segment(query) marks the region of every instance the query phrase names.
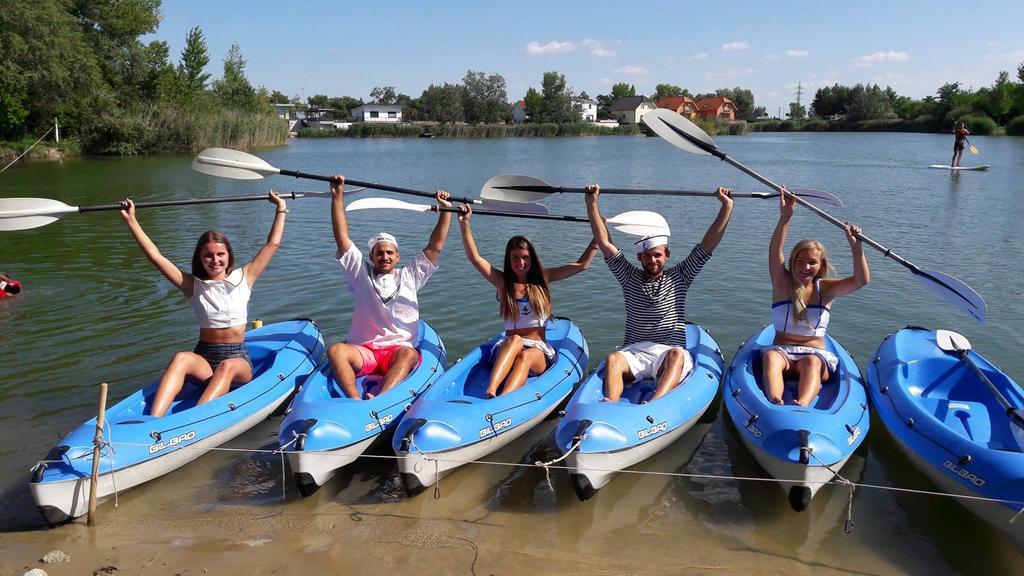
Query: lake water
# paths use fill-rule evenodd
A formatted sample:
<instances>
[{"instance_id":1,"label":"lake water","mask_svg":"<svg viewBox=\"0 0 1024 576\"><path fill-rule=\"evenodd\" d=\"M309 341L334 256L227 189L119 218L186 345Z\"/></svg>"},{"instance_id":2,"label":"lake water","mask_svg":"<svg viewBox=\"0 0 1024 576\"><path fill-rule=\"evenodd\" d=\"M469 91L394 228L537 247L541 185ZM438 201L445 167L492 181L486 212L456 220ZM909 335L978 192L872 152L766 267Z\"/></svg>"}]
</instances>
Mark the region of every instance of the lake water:
<instances>
[{"instance_id":1,"label":"lake water","mask_svg":"<svg viewBox=\"0 0 1024 576\"><path fill-rule=\"evenodd\" d=\"M303 502L289 482L286 510L299 516L355 506L401 516L411 526L420 519L486 517L504 527L495 535L472 523L445 527L459 537L476 540L483 563L489 551L535 551L547 545L599 568L604 557L621 571L681 570L694 566L738 571L826 570L867 573L1022 573L1024 561L998 532L947 499L860 488L853 501L854 530L844 534L847 490L826 486L802 515L790 511L780 490L764 482L622 474L588 503L577 503L564 472L552 473L553 493L539 470L470 464L442 481L442 498L404 498L392 463L370 460L325 486L315 498ZM862 364L889 332L909 324L956 330L1018 380L1024 378L1022 272L1024 260L1024 138L976 136L979 156L965 155L964 164L992 164L991 172L952 174L926 166L949 161L952 141L948 135L798 133L716 137L719 148L777 183L828 190L847 204L829 212L862 226L867 235L919 266L957 276L987 298L989 322L983 326L931 294L905 268L865 247L873 278L870 286L835 303L830 331ZM28 469L67 431L94 414L98 382L110 382L113 403L156 375L175 350L192 348L197 330L184 299L144 260L116 212L70 215L47 227L0 235L0 268L24 282L24 294L0 301L0 473L5 503L0 512L0 532L28 533L44 528L27 489ZM722 161L685 154L654 137L469 140L297 140L259 154L274 166L427 190L443 186L454 194L475 196L491 175L528 174L558 185L712 190L722 184L736 191L765 191L762 185ZM72 205L250 194L275 190L327 190L326 184L278 177L244 182L217 179L191 171L189 156L85 160L21 164L0 175L0 196L51 197ZM727 235L689 294L688 319L710 329L729 361L739 344L768 321L771 296L764 254L779 211L775 200L737 199ZM330 343L343 339L353 303L334 261L327 199L291 200L284 244L255 289L249 315L267 322L300 316L315 318ZM106 515L169 519L206 515L243 515L280 507L281 471L276 457L214 453L184 469L122 495L121 508ZM438 329L453 359L501 329L492 289L465 260L455 224L439 270L421 293L422 317ZM268 203L253 202L140 211L140 221L165 255L186 268L198 233L211 227L227 232L240 259L249 259L265 237L274 212ZM587 272L552 287L556 314L572 318L588 338L594 367L622 339L622 293L600 259ZM714 422L697 430L637 470L720 476L763 476L719 410ZM474 218L477 243L485 256L498 263L507 237L522 232L533 239L546 266L573 261L591 238L587 224ZM602 197L606 217L632 209L658 210L672 225L673 262L687 254L717 213L714 198ZM861 453L843 473L868 484L931 489L876 422ZM350 215L351 235L360 242L378 229L394 232L407 256L424 244L436 218L428 213L366 211ZM823 239L841 276L851 273L849 252L841 230L799 207L789 237ZM531 462L547 455L550 421L491 457L495 462ZM237 439L233 447L269 447L276 435L276 418ZM546 202L553 214L585 214L581 195L556 195ZM613 234L621 247L629 237Z\"/></svg>"}]
</instances>

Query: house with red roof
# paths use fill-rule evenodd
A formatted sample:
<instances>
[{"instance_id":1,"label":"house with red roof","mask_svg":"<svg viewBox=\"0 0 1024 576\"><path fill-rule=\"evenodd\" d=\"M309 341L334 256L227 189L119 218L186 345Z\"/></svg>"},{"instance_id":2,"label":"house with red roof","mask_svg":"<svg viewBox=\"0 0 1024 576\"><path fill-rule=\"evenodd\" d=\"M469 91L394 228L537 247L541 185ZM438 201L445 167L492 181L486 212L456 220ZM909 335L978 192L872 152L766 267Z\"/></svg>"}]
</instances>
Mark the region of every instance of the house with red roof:
<instances>
[{"instance_id":1,"label":"house with red roof","mask_svg":"<svg viewBox=\"0 0 1024 576\"><path fill-rule=\"evenodd\" d=\"M714 118L724 119L730 122L734 122L737 108L734 102L727 97L714 97L710 98L704 98L696 102L697 112L701 119Z\"/></svg>"},{"instance_id":2,"label":"house with red roof","mask_svg":"<svg viewBox=\"0 0 1024 576\"><path fill-rule=\"evenodd\" d=\"M660 108L670 109L691 120L695 119L697 115L697 106L695 101L688 97L681 96L679 97L671 97L665 98L657 102L657 107Z\"/></svg>"},{"instance_id":3,"label":"house with red roof","mask_svg":"<svg viewBox=\"0 0 1024 576\"><path fill-rule=\"evenodd\" d=\"M524 123L529 117L526 111L526 107L525 100L520 100L513 105L512 114L512 119L513 123L518 124Z\"/></svg>"}]
</instances>

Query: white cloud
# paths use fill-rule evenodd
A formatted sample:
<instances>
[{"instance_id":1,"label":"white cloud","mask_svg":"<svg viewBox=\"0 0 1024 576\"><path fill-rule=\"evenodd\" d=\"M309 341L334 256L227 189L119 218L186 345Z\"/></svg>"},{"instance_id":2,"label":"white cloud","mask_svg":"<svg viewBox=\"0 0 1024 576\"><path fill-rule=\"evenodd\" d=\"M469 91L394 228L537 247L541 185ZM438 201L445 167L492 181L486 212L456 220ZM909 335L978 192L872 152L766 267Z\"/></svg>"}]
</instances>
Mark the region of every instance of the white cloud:
<instances>
[{"instance_id":1,"label":"white cloud","mask_svg":"<svg viewBox=\"0 0 1024 576\"><path fill-rule=\"evenodd\" d=\"M739 42L735 42L723 44L720 48L724 51L730 51L745 50L749 48L749 44L743 40Z\"/></svg>"},{"instance_id":2,"label":"white cloud","mask_svg":"<svg viewBox=\"0 0 1024 576\"><path fill-rule=\"evenodd\" d=\"M785 53L787 56L795 58L805 58L809 56L809 52L806 50L786 50Z\"/></svg>"},{"instance_id":3,"label":"white cloud","mask_svg":"<svg viewBox=\"0 0 1024 576\"><path fill-rule=\"evenodd\" d=\"M581 42L581 45L589 50L590 55L596 58L612 58L618 55L616 52L606 47L603 41L591 39L586 39Z\"/></svg>"},{"instance_id":4,"label":"white cloud","mask_svg":"<svg viewBox=\"0 0 1024 576\"><path fill-rule=\"evenodd\" d=\"M648 69L642 66L628 65L616 69L613 71L617 74L628 76L641 77L646 77L649 73Z\"/></svg>"},{"instance_id":5,"label":"white cloud","mask_svg":"<svg viewBox=\"0 0 1024 576\"><path fill-rule=\"evenodd\" d=\"M577 46L572 42L568 42L552 41L542 45L535 41L528 43L525 49L526 53L532 55L538 55L555 54L569 52L576 50Z\"/></svg>"},{"instance_id":6,"label":"white cloud","mask_svg":"<svg viewBox=\"0 0 1024 576\"><path fill-rule=\"evenodd\" d=\"M707 53L703 52L691 56L691 60L698 61L702 61L707 59L708 55Z\"/></svg>"},{"instance_id":7,"label":"white cloud","mask_svg":"<svg viewBox=\"0 0 1024 576\"><path fill-rule=\"evenodd\" d=\"M713 70L707 71L704 75L705 78L709 80L718 82L725 81L730 81L734 79L752 76L757 73L757 70L750 68L724 68L726 69Z\"/></svg>"},{"instance_id":8,"label":"white cloud","mask_svg":"<svg viewBox=\"0 0 1024 576\"><path fill-rule=\"evenodd\" d=\"M993 54L989 54L986 58L993 61L1019 63L1024 59L1024 50L1015 50L1017 51L999 53Z\"/></svg>"},{"instance_id":9,"label":"white cloud","mask_svg":"<svg viewBox=\"0 0 1024 576\"><path fill-rule=\"evenodd\" d=\"M909 55L905 52L887 51L880 51L874 53L859 57L854 60L855 64L859 66L869 67L876 63L888 61L903 61L909 59Z\"/></svg>"},{"instance_id":10,"label":"white cloud","mask_svg":"<svg viewBox=\"0 0 1024 576\"><path fill-rule=\"evenodd\" d=\"M611 79L606 77L601 77L598 82L603 85L608 85L612 84L612 83Z\"/></svg>"}]
</instances>

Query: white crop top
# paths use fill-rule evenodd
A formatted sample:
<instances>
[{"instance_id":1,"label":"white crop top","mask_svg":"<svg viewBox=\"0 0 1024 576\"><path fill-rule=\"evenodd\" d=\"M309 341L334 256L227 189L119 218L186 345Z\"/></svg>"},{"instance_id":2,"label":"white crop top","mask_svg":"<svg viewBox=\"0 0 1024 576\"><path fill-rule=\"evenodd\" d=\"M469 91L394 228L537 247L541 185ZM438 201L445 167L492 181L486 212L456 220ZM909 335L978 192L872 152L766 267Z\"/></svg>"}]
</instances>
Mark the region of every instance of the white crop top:
<instances>
[{"instance_id":1,"label":"white crop top","mask_svg":"<svg viewBox=\"0 0 1024 576\"><path fill-rule=\"evenodd\" d=\"M816 305L808 304L805 311L805 317L802 322L794 317L794 308L792 302L788 300L773 303L771 310L772 323L776 332L783 332L794 335L809 337L820 337L825 335L830 321L830 310L821 303L820 288L816 280L815 285L819 301Z\"/></svg>"},{"instance_id":2,"label":"white crop top","mask_svg":"<svg viewBox=\"0 0 1024 576\"><path fill-rule=\"evenodd\" d=\"M194 278L193 296L189 299L200 328L226 328L247 324L247 307L251 294L251 288L246 280L242 269L238 268L231 272L224 280L216 281Z\"/></svg>"},{"instance_id":3,"label":"white crop top","mask_svg":"<svg viewBox=\"0 0 1024 576\"><path fill-rule=\"evenodd\" d=\"M516 299L518 314L516 318L512 319L505 319L505 331L529 328L542 327L546 325L547 316L541 316L535 313L528 298L525 297Z\"/></svg>"}]
</instances>

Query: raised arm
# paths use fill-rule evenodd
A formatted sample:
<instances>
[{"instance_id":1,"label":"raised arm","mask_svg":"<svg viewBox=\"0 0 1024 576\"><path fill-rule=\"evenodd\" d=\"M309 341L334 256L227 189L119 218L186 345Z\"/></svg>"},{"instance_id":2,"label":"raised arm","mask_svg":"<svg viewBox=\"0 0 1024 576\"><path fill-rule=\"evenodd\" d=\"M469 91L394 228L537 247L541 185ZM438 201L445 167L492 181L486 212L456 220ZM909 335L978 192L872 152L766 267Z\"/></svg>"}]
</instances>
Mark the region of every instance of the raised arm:
<instances>
[{"instance_id":1,"label":"raised arm","mask_svg":"<svg viewBox=\"0 0 1024 576\"><path fill-rule=\"evenodd\" d=\"M134 238L147 258L165 278L188 297L191 297L193 289L192 276L184 272L161 254L158 248L143 230L136 218L134 202L129 198L122 201L123 208L120 212Z\"/></svg>"},{"instance_id":2,"label":"raised arm","mask_svg":"<svg viewBox=\"0 0 1024 576\"><path fill-rule=\"evenodd\" d=\"M281 198L271 190L268 194L268 201L275 205L275 216L265 244L248 264L243 267L246 279L251 287L266 268L282 241L284 230L284 223L288 211L285 200Z\"/></svg>"},{"instance_id":3,"label":"raised arm","mask_svg":"<svg viewBox=\"0 0 1024 576\"><path fill-rule=\"evenodd\" d=\"M348 230L347 219L343 204L344 180L344 176L336 175L330 185L332 197L331 212L333 232L339 253L344 254L351 248L352 244L348 234Z\"/></svg>"},{"instance_id":4,"label":"raised arm","mask_svg":"<svg viewBox=\"0 0 1024 576\"><path fill-rule=\"evenodd\" d=\"M470 205L459 205L459 214L458 219L465 253L468 259L483 277L495 287L500 289L503 285L502 280L502 273L491 265L489 262L480 255L475 244L470 223L472 212Z\"/></svg>"},{"instance_id":5,"label":"raised arm","mask_svg":"<svg viewBox=\"0 0 1024 576\"><path fill-rule=\"evenodd\" d=\"M786 264L783 248L788 232L789 223L793 215L796 202L794 197L787 193L782 193L780 197L780 212L779 219L771 237L768 253L768 267L773 287L774 297L779 298L789 290L789 280L785 266Z\"/></svg>"},{"instance_id":6,"label":"raised arm","mask_svg":"<svg viewBox=\"0 0 1024 576\"><path fill-rule=\"evenodd\" d=\"M588 193L585 195L588 215L594 240L604 256L607 258L615 255L619 250L612 242L604 220L600 213L598 205L598 199L600 191L599 185L595 184L591 184L587 186Z\"/></svg>"},{"instance_id":7,"label":"raised arm","mask_svg":"<svg viewBox=\"0 0 1024 576\"><path fill-rule=\"evenodd\" d=\"M828 281L823 288L823 299L829 301L856 291L870 282L870 274L867 262L863 250L863 244L857 236L862 231L859 227L852 225L847 222L845 226L846 237L851 248L853 268L853 275L842 279Z\"/></svg>"},{"instance_id":8,"label":"raised arm","mask_svg":"<svg viewBox=\"0 0 1024 576\"><path fill-rule=\"evenodd\" d=\"M708 253L713 253L714 249L718 246L723 237L730 219L733 206L733 200L731 197L731 190L723 187L717 187L716 196L721 204L720 209L715 219L706 232L700 244L702 249Z\"/></svg>"},{"instance_id":9,"label":"raised arm","mask_svg":"<svg viewBox=\"0 0 1024 576\"><path fill-rule=\"evenodd\" d=\"M576 262L553 268L549 268L545 270L546 278L547 282L553 282L566 279L579 273L586 269L592 262L598 250L596 240L592 240L585 249Z\"/></svg>"},{"instance_id":10,"label":"raised arm","mask_svg":"<svg viewBox=\"0 0 1024 576\"><path fill-rule=\"evenodd\" d=\"M425 256L431 263L436 265L440 253L443 249L450 226L451 212L443 211L439 211L438 221L423 252ZM452 205L448 199L449 193L443 190L437 190L436 197L438 205L444 207L451 207Z\"/></svg>"}]
</instances>

